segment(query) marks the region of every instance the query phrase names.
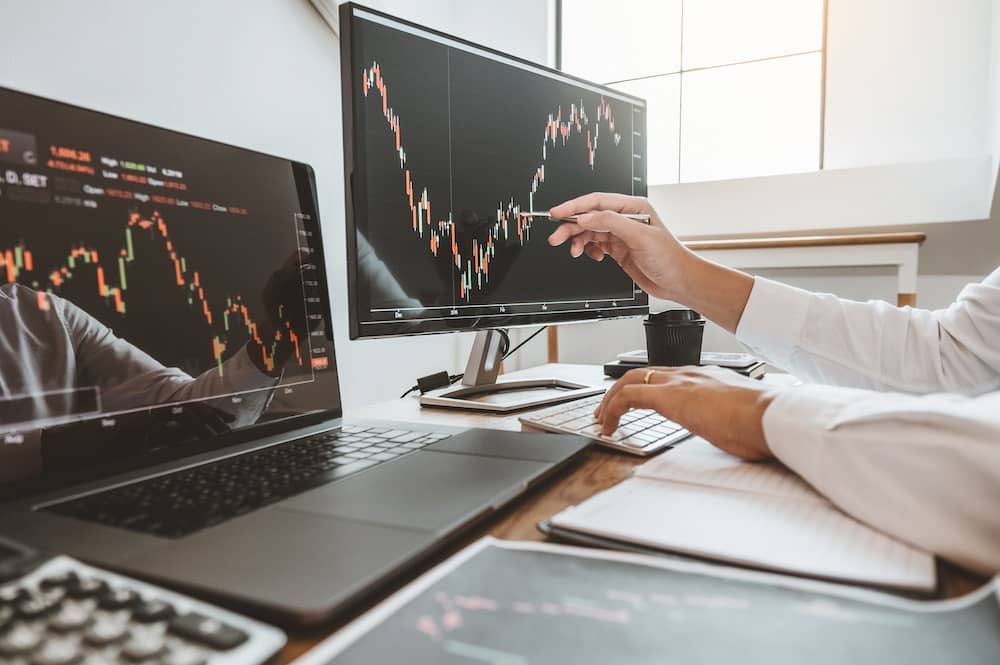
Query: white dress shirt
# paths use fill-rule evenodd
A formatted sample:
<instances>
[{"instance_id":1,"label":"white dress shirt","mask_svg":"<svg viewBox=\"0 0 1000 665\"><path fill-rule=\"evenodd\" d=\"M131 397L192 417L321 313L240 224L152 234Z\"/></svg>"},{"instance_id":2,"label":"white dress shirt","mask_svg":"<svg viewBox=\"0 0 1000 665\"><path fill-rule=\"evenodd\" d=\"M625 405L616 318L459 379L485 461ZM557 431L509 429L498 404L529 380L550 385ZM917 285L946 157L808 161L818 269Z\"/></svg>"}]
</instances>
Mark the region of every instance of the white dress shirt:
<instances>
[{"instance_id":1,"label":"white dress shirt","mask_svg":"<svg viewBox=\"0 0 1000 665\"><path fill-rule=\"evenodd\" d=\"M1000 572L1000 268L982 282L965 286L954 305L938 312L894 307L884 302L853 302L756 278L736 336L756 354L810 383L783 391L764 413L764 434L773 454L849 514L885 532L983 574Z\"/></svg>"}]
</instances>

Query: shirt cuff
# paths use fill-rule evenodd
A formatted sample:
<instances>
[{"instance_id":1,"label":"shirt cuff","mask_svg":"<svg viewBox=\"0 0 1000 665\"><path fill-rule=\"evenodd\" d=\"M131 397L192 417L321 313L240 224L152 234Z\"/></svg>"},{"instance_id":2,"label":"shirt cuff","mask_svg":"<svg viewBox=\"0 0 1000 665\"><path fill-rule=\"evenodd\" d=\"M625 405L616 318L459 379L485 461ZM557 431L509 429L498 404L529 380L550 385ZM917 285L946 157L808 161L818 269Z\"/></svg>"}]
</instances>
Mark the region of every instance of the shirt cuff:
<instances>
[{"instance_id":1,"label":"shirt cuff","mask_svg":"<svg viewBox=\"0 0 1000 665\"><path fill-rule=\"evenodd\" d=\"M765 439L771 451L781 462L804 478L812 479L825 468L824 457L828 450L828 437L836 425L838 415L842 410L858 400L871 395L868 391L817 385L800 385L780 392L764 412L762 423Z\"/></svg>"},{"instance_id":2,"label":"shirt cuff","mask_svg":"<svg viewBox=\"0 0 1000 665\"><path fill-rule=\"evenodd\" d=\"M753 286L736 331L736 338L758 355L778 366L787 369L793 353L799 345L813 295L809 292L755 276Z\"/></svg>"}]
</instances>

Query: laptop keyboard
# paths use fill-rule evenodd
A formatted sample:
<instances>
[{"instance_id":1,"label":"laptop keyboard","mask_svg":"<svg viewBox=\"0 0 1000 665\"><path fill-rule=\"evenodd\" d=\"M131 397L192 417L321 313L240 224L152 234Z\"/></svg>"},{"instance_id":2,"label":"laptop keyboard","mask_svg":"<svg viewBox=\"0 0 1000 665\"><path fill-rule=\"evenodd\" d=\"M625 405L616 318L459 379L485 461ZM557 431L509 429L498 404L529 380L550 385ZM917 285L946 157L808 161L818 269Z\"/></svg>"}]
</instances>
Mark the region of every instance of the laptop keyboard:
<instances>
[{"instance_id":1,"label":"laptop keyboard","mask_svg":"<svg viewBox=\"0 0 1000 665\"><path fill-rule=\"evenodd\" d=\"M273 446L49 506L45 510L69 517L168 538L180 538L289 497L419 449L452 435L347 425L339 429Z\"/></svg>"},{"instance_id":2,"label":"laptop keyboard","mask_svg":"<svg viewBox=\"0 0 1000 665\"><path fill-rule=\"evenodd\" d=\"M647 456L668 448L690 436L689 432L680 425L651 410L630 410L621 417L618 429L610 435L601 435L601 426L592 415L603 399L603 394L570 402L527 414L519 419L526 425L554 432L573 433L588 437L605 446L638 455Z\"/></svg>"}]
</instances>

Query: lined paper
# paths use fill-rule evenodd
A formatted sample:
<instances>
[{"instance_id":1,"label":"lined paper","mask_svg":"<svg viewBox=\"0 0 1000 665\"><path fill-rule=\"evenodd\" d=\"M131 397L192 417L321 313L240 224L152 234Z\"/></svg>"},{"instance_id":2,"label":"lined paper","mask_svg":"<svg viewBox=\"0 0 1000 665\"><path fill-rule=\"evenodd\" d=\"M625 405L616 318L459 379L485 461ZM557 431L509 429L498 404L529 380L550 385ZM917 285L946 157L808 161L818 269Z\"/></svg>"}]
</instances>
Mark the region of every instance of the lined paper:
<instances>
[{"instance_id":1,"label":"lined paper","mask_svg":"<svg viewBox=\"0 0 1000 665\"><path fill-rule=\"evenodd\" d=\"M798 476L776 462L756 463L746 462L724 452L699 437L693 437L683 443L637 468L633 474L638 477L674 481L798 500L828 502L820 495Z\"/></svg>"},{"instance_id":2,"label":"lined paper","mask_svg":"<svg viewBox=\"0 0 1000 665\"><path fill-rule=\"evenodd\" d=\"M792 473L777 465L745 463L711 447L704 441L692 440L638 468L635 477L551 518L554 526L600 537L732 563L841 581L931 592L936 584L934 558L929 554L898 541L842 513Z\"/></svg>"}]
</instances>

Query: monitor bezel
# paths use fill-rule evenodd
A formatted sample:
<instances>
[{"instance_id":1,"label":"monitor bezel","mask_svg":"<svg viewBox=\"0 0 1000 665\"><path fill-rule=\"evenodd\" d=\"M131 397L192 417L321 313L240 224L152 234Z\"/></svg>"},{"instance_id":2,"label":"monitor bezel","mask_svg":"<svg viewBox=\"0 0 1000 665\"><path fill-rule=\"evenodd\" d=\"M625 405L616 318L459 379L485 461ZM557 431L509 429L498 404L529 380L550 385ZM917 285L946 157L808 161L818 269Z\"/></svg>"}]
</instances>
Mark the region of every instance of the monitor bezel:
<instances>
[{"instance_id":1,"label":"monitor bezel","mask_svg":"<svg viewBox=\"0 0 1000 665\"><path fill-rule=\"evenodd\" d=\"M358 287L357 212L355 190L363 184L365 168L364 154L359 145L360 137L356 131L356 87L352 83L355 70L352 22L356 10L520 64L535 70L541 70L584 86L595 88L616 96L626 98L647 108L644 99L514 55L507 53L353 2L346 2L340 6L341 87L344 165L345 211L349 336L351 340L509 328L555 324L578 323L639 317L649 314L649 295L633 283L634 293L641 294L644 304L618 307L595 307L587 310L539 312L489 316L488 325L481 325L483 316L466 316L444 319L406 319L372 323L363 321ZM644 178L641 188L648 194L648 184Z\"/></svg>"}]
</instances>

